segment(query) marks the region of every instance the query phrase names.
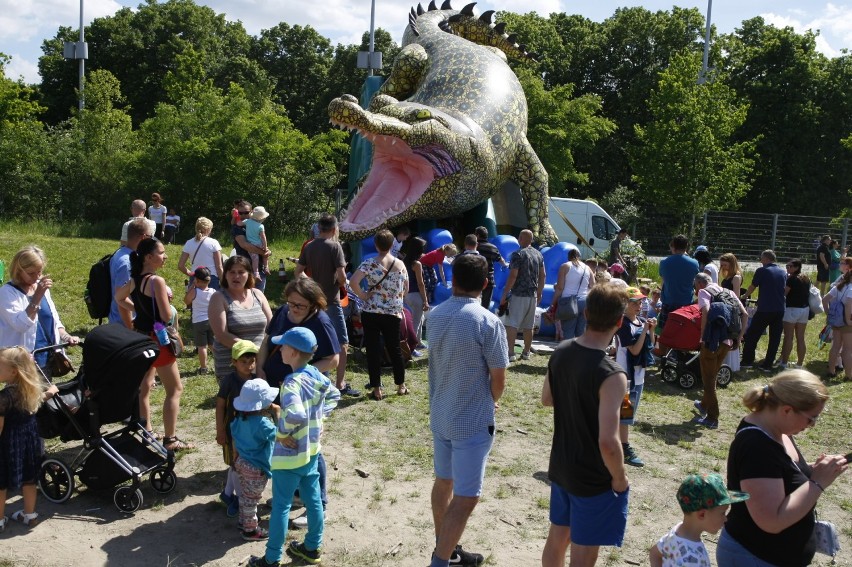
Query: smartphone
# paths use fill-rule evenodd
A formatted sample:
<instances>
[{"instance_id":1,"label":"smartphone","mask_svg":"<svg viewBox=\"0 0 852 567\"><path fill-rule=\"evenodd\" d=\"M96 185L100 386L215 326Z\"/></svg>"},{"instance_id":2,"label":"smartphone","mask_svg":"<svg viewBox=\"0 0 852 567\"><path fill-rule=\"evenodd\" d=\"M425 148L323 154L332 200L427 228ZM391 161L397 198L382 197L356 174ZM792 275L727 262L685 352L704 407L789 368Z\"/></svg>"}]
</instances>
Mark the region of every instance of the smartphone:
<instances>
[{"instance_id":1,"label":"smartphone","mask_svg":"<svg viewBox=\"0 0 852 567\"><path fill-rule=\"evenodd\" d=\"M852 452L849 453L844 456L846 457L844 457L847 462L848 463L852 464Z\"/></svg>"}]
</instances>

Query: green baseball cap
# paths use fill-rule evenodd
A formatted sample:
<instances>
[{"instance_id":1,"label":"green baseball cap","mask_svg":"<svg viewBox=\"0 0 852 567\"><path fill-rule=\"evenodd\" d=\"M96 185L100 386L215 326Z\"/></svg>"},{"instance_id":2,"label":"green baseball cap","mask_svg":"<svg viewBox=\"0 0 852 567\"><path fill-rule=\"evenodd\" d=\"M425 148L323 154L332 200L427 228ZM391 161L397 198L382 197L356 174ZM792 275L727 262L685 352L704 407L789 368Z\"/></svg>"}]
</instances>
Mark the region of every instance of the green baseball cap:
<instances>
[{"instance_id":1,"label":"green baseball cap","mask_svg":"<svg viewBox=\"0 0 852 567\"><path fill-rule=\"evenodd\" d=\"M717 473L709 474L695 474L687 476L683 481L677 493L677 498L683 512L687 513L694 512L704 509L710 509L722 505L745 501L749 498L749 494L744 492L730 491L726 488L723 478Z\"/></svg>"}]
</instances>

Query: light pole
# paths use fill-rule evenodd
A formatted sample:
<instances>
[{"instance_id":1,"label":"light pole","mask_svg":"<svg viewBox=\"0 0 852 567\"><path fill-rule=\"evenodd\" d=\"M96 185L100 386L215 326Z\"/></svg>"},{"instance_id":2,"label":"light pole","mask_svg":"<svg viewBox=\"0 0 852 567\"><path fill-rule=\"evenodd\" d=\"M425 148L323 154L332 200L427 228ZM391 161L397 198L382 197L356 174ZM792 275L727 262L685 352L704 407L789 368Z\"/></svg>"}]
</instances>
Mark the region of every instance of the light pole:
<instances>
[{"instance_id":1,"label":"light pole","mask_svg":"<svg viewBox=\"0 0 852 567\"><path fill-rule=\"evenodd\" d=\"M87 45L84 39L84 0L80 0L79 42L64 42L63 51L63 55L65 59L74 59L79 61L79 110L82 111L84 107L84 83L85 61L87 58Z\"/></svg>"},{"instance_id":2,"label":"light pole","mask_svg":"<svg viewBox=\"0 0 852 567\"><path fill-rule=\"evenodd\" d=\"M711 33L711 20L712 0L708 0L708 4L706 22L705 43L704 43L702 67L698 80L698 84L703 84L707 79Z\"/></svg>"},{"instance_id":3,"label":"light pole","mask_svg":"<svg viewBox=\"0 0 852 567\"><path fill-rule=\"evenodd\" d=\"M368 76L372 77L374 73L374 69L382 69L382 52L374 52L375 42L374 26L375 16L375 0L371 0L371 19L370 24L369 47L367 52L359 51L357 58L357 68L368 68Z\"/></svg>"}]
</instances>

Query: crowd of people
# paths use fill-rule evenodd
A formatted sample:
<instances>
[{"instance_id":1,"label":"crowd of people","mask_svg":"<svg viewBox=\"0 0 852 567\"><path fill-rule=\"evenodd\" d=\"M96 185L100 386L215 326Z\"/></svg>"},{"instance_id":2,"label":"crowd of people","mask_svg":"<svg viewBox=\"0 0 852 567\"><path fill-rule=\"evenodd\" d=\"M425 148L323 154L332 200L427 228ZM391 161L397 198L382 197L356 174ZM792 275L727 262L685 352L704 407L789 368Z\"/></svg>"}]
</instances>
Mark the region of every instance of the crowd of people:
<instances>
[{"instance_id":1,"label":"crowd of people","mask_svg":"<svg viewBox=\"0 0 852 567\"><path fill-rule=\"evenodd\" d=\"M480 565L485 558L460 546L465 524L478 502L495 433L495 418L510 363L531 358L534 321L544 293L546 266L529 230L520 231L518 249L506 261L481 227L466 238L461 253L450 243L425 254L425 241L405 230L379 230L373 239L377 252L348 274L335 216L323 214L299 255L294 279L284 289L285 303L273 312L264 293L270 252L262 223L269 213L243 200L235 201L230 228L235 254L223 261L222 245L212 237L213 221L201 216L176 265L189 278L183 303L192 310L192 332L202 375L213 369L218 385L214 428L228 473L220 498L248 541L267 540L266 554L250 559L250 565L278 565L284 552L313 564L319 562L327 507L326 468L320 445L322 422L342 398L362 395L345 380L349 332L342 302L349 291L359 307L367 360L369 398L380 402L385 396L381 372L387 358L398 396L408 394L404 350L428 349L429 396L435 479L431 495L435 540L431 566ZM717 429L721 415L714 384L721 364L781 373L742 398L749 413L742 419L730 447L727 486L718 475L697 474L685 479L676 497L685 515L649 552L652 565L710 564L700 533L722 531L716 556L720 565L757 565L808 564L813 556L814 505L819 496L849 465L842 455L822 455L809 465L792 436L815 424L829 396L824 383L803 368L806 358L805 330L814 310L814 290L799 258L779 268L774 251L766 250L747 289L736 256L726 252L714 263L708 248L700 245L691 256L686 236L671 239L671 254L660 263L660 285L630 286L620 247L628 232L622 230L610 249L611 263L593 258L585 261L574 247L559 268L550 309L561 342L549 360L540 401L554 408L554 431L548 476L551 480L550 529L541 560L544 566L595 565L600 545L621 545L626 527L630 485L625 467L645 465L629 441L660 329L673 311L696 302L702 314L699 352L704 395L694 403L696 425ZM54 281L46 272L47 258L37 246L24 247L9 265L10 283L0 288L0 418L0 531L6 527L5 490L22 487L25 507L10 518L29 525L36 522L34 482L42 448L32 414L56 389L41 387L38 371L51 375L47 355L33 359L28 353L45 345L80 342L66 331L49 293ZM158 328L178 326L173 292L161 274L181 219L155 192L150 208L141 199L131 204L131 218L122 226L120 246L109 262L113 299L108 321L146 334L161 347L139 391L139 421L169 450L180 451L194 447L177 434L182 383L175 353L158 339ZM818 252L818 304L826 311L833 338L827 375L852 379L852 262L826 236ZM161 436L152 424L149 398L157 376L164 389ZM272 509L268 531L258 524L257 507L269 477L272 481ZM496 302L504 319L490 311L497 262L509 269L503 295ZM434 289L438 279L447 286L444 258L452 258L452 296L435 307ZM288 528L308 528L304 540L284 546ZM764 360L756 362L756 346L768 328L769 337ZM304 516L288 519L296 497L306 506ZM755 291L760 292L753 311L747 308ZM516 355L515 342L520 333L523 347Z\"/></svg>"}]
</instances>

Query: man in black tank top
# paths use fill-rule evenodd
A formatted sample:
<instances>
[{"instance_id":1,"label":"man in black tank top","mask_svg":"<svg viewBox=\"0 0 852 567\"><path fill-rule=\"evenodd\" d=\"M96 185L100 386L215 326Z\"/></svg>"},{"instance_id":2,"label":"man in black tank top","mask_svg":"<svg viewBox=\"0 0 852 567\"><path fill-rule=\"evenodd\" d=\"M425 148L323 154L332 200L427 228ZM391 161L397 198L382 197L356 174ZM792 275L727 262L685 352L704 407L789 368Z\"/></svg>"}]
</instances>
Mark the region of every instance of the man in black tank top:
<instances>
[{"instance_id":1,"label":"man in black tank top","mask_svg":"<svg viewBox=\"0 0 852 567\"><path fill-rule=\"evenodd\" d=\"M490 311L490 305L494 287L494 262L500 262L504 267L508 267L508 264L502 256L496 246L488 241L488 231L486 227L480 226L475 229L475 234L477 241L476 251L486 259L488 268L488 285L483 289L481 297L481 305Z\"/></svg>"},{"instance_id":2,"label":"man in black tank top","mask_svg":"<svg viewBox=\"0 0 852 567\"><path fill-rule=\"evenodd\" d=\"M542 567L564 565L569 544L572 565L594 566L601 545L621 546L626 526L628 495L628 483L619 431L621 405L627 391L627 377L619 365L606 355L605 350L619 327L627 301L627 294L622 288L603 283L594 287L589 293L586 306L587 328L582 336L562 343L552 355L542 390L542 404L554 407L554 431L548 475L551 481L550 529L542 558Z\"/></svg>"}]
</instances>

